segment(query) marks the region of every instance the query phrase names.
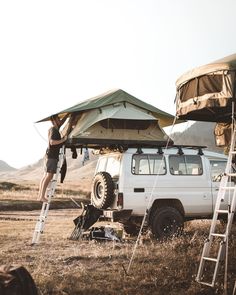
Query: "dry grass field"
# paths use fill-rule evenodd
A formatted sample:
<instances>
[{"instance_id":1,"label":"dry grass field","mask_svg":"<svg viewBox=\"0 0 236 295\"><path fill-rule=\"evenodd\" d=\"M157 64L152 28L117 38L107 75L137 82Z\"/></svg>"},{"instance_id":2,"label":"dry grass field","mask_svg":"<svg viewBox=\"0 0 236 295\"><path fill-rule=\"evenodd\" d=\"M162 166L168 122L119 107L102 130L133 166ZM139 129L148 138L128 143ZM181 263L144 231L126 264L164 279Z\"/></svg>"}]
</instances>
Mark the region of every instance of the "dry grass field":
<instances>
[{"instance_id":1,"label":"dry grass field","mask_svg":"<svg viewBox=\"0 0 236 295\"><path fill-rule=\"evenodd\" d=\"M38 288L40 294L46 295L53 294L69 295L78 294L125 294L129 295L148 294L223 294L224 269L220 269L216 286L213 288L201 285L195 281L200 256L204 241L208 235L210 222L205 220L186 223L184 235L165 242L153 241L148 234L143 235L138 245L128 275L126 272L135 246L135 237L119 242L103 242L83 240L75 241L68 239L74 227L73 220L79 213L79 209L63 209L59 210L50 210L44 233L41 236L39 244L32 246L31 242L36 220L40 211L0 211L0 260L3 265L23 265L31 274ZM0 189L0 200L23 200L30 202L31 196L35 194L38 187L24 183L19 189ZM233 289L236 278L236 244L235 240L236 230L234 225L229 244L228 285L228 294L232 294ZM75 186L66 193L66 198L70 194L74 197ZM58 194L60 198L64 198L65 194Z\"/></svg>"}]
</instances>

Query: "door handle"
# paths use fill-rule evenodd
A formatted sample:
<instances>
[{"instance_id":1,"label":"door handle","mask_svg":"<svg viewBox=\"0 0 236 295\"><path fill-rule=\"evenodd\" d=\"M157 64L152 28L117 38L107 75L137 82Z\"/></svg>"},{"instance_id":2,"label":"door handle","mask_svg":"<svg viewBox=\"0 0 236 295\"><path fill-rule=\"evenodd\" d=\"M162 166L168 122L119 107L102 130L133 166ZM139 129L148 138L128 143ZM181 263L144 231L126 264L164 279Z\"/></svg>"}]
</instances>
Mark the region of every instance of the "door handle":
<instances>
[{"instance_id":1,"label":"door handle","mask_svg":"<svg viewBox=\"0 0 236 295\"><path fill-rule=\"evenodd\" d=\"M134 192L145 192L145 189L143 188L134 188Z\"/></svg>"}]
</instances>

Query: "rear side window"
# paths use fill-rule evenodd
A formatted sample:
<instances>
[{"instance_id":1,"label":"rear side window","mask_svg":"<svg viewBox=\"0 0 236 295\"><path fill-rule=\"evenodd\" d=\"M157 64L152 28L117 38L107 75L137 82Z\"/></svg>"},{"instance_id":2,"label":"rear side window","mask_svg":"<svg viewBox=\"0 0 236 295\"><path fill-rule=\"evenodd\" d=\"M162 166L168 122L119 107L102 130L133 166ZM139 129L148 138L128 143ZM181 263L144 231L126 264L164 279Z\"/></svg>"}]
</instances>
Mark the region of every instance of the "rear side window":
<instances>
[{"instance_id":1,"label":"rear side window","mask_svg":"<svg viewBox=\"0 0 236 295\"><path fill-rule=\"evenodd\" d=\"M170 155L169 158L169 163L170 173L173 175L202 175L203 172L202 163L201 157L198 155Z\"/></svg>"},{"instance_id":2,"label":"rear side window","mask_svg":"<svg viewBox=\"0 0 236 295\"><path fill-rule=\"evenodd\" d=\"M106 170L112 177L117 176L119 175L120 163L120 158L118 157L109 157L107 160L107 165Z\"/></svg>"},{"instance_id":3,"label":"rear side window","mask_svg":"<svg viewBox=\"0 0 236 295\"><path fill-rule=\"evenodd\" d=\"M211 171L212 181L214 182L218 182L222 179L221 178L222 173L224 173L226 166L227 162L226 161L210 160L211 167Z\"/></svg>"},{"instance_id":4,"label":"rear side window","mask_svg":"<svg viewBox=\"0 0 236 295\"><path fill-rule=\"evenodd\" d=\"M120 162L121 158L118 154L117 156L103 157L99 159L97 166L97 171L95 172L107 172L113 177L118 176L119 174L120 166Z\"/></svg>"},{"instance_id":5,"label":"rear side window","mask_svg":"<svg viewBox=\"0 0 236 295\"><path fill-rule=\"evenodd\" d=\"M132 163L132 173L136 175L162 175L166 174L166 166L164 157L161 155L156 154L156 155L150 154L152 155L146 154L138 154L133 156Z\"/></svg>"},{"instance_id":6,"label":"rear side window","mask_svg":"<svg viewBox=\"0 0 236 295\"><path fill-rule=\"evenodd\" d=\"M98 172L106 171L106 168L107 158L103 157L105 158L100 158L98 162L97 169Z\"/></svg>"}]
</instances>

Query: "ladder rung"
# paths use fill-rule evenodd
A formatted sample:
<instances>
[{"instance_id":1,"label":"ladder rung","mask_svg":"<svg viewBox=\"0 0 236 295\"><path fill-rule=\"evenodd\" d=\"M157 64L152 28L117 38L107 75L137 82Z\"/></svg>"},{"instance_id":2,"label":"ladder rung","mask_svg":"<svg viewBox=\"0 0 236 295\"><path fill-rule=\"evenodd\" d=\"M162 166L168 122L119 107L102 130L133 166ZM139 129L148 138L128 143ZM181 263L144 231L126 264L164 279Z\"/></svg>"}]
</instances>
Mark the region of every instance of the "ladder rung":
<instances>
[{"instance_id":1,"label":"ladder rung","mask_svg":"<svg viewBox=\"0 0 236 295\"><path fill-rule=\"evenodd\" d=\"M231 154L236 154L236 151L230 151Z\"/></svg>"},{"instance_id":2,"label":"ladder rung","mask_svg":"<svg viewBox=\"0 0 236 295\"><path fill-rule=\"evenodd\" d=\"M38 219L39 221L43 220L43 221L47 218L46 214L41 214Z\"/></svg>"},{"instance_id":3,"label":"ladder rung","mask_svg":"<svg viewBox=\"0 0 236 295\"><path fill-rule=\"evenodd\" d=\"M222 237L223 238L227 236L225 234L211 233L212 236L218 237Z\"/></svg>"},{"instance_id":4,"label":"ladder rung","mask_svg":"<svg viewBox=\"0 0 236 295\"><path fill-rule=\"evenodd\" d=\"M218 213L227 214L230 212L227 210L223 210L219 209L215 211Z\"/></svg>"},{"instance_id":5,"label":"ladder rung","mask_svg":"<svg viewBox=\"0 0 236 295\"><path fill-rule=\"evenodd\" d=\"M236 173L226 173L227 176L236 176Z\"/></svg>"},{"instance_id":6,"label":"ladder rung","mask_svg":"<svg viewBox=\"0 0 236 295\"><path fill-rule=\"evenodd\" d=\"M33 232L40 233L42 234L43 232L43 230L39 230L37 229Z\"/></svg>"},{"instance_id":7,"label":"ladder rung","mask_svg":"<svg viewBox=\"0 0 236 295\"><path fill-rule=\"evenodd\" d=\"M228 186L226 187L222 187L222 189L228 190L232 190L236 189L236 186L231 187L233 186Z\"/></svg>"},{"instance_id":8,"label":"ladder rung","mask_svg":"<svg viewBox=\"0 0 236 295\"><path fill-rule=\"evenodd\" d=\"M208 261L217 262L218 260L216 258L206 257L202 257L203 259Z\"/></svg>"},{"instance_id":9,"label":"ladder rung","mask_svg":"<svg viewBox=\"0 0 236 295\"><path fill-rule=\"evenodd\" d=\"M197 282L207 286L213 287L214 285L215 284L205 282L198 280L197 281Z\"/></svg>"}]
</instances>

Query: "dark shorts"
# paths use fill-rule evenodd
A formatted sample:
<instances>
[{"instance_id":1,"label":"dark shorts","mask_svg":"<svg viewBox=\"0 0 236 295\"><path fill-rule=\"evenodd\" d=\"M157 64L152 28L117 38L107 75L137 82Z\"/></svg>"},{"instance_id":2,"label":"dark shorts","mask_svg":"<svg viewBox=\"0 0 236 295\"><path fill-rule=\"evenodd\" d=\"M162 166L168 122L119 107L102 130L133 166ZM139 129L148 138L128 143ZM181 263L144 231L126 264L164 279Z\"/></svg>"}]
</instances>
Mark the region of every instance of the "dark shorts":
<instances>
[{"instance_id":1,"label":"dark shorts","mask_svg":"<svg viewBox=\"0 0 236 295\"><path fill-rule=\"evenodd\" d=\"M56 173L57 167L58 159L54 159L45 157L45 171L49 173Z\"/></svg>"}]
</instances>

